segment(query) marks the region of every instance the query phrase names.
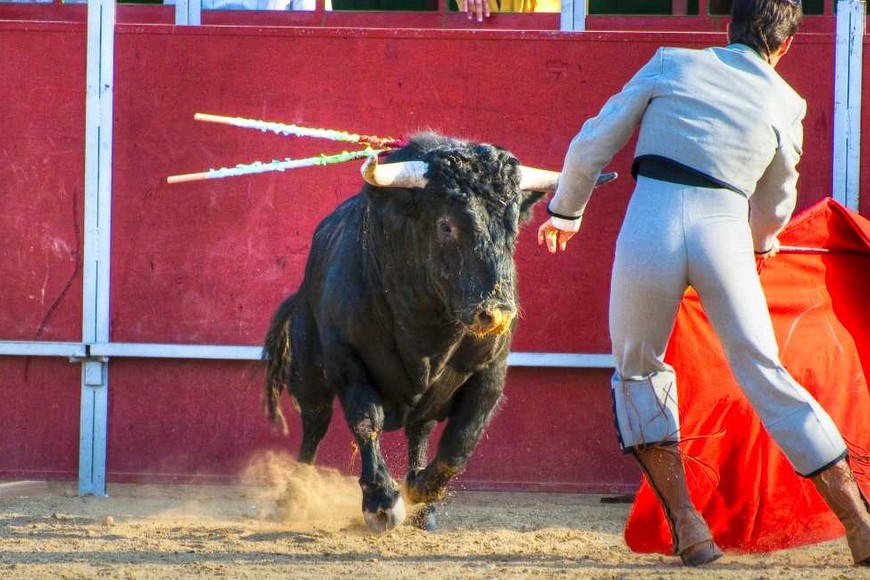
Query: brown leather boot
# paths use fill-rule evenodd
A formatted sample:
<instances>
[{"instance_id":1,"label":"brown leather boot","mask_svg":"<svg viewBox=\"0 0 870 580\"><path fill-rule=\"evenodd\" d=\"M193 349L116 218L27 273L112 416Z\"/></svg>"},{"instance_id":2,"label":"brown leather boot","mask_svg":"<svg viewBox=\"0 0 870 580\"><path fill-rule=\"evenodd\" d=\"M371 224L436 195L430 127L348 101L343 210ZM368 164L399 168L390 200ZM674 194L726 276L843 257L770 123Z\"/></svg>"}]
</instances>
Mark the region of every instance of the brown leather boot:
<instances>
[{"instance_id":1,"label":"brown leather boot","mask_svg":"<svg viewBox=\"0 0 870 580\"><path fill-rule=\"evenodd\" d=\"M691 501L685 479L685 473L679 449L675 446L664 446L658 445L641 449L636 448L633 452L645 473L663 508L671 529L675 554L679 555L684 565L697 566L711 563L724 554L714 542L708 526Z\"/></svg>"},{"instance_id":2,"label":"brown leather boot","mask_svg":"<svg viewBox=\"0 0 870 580\"><path fill-rule=\"evenodd\" d=\"M829 506L843 524L845 528L847 541L854 561L858 566L870 566L870 515L866 501L845 458L816 475L810 478Z\"/></svg>"}]
</instances>

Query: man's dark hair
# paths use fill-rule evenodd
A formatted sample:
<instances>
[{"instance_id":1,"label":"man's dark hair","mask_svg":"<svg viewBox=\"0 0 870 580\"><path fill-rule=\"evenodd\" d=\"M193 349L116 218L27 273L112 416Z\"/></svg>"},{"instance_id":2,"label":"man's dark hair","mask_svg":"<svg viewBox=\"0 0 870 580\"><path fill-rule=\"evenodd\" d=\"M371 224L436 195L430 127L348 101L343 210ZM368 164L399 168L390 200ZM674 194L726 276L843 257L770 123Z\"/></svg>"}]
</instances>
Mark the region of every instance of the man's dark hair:
<instances>
[{"instance_id":1,"label":"man's dark hair","mask_svg":"<svg viewBox=\"0 0 870 580\"><path fill-rule=\"evenodd\" d=\"M742 43L755 49L763 56L768 57L780 47L786 38L795 34L803 17L801 0L733 0L729 33L729 41L733 43Z\"/></svg>"}]
</instances>

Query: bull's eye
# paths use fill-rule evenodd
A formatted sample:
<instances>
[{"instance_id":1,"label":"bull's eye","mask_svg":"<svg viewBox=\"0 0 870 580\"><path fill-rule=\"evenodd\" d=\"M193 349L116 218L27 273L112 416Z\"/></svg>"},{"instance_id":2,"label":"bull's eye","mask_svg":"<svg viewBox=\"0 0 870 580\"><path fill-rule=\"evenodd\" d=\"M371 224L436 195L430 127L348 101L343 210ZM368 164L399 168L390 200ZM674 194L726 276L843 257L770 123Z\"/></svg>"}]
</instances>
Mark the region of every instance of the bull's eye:
<instances>
[{"instance_id":1,"label":"bull's eye","mask_svg":"<svg viewBox=\"0 0 870 580\"><path fill-rule=\"evenodd\" d=\"M436 227L437 235L439 242L443 243L453 241L456 236L455 228L448 218L442 217L437 220Z\"/></svg>"}]
</instances>

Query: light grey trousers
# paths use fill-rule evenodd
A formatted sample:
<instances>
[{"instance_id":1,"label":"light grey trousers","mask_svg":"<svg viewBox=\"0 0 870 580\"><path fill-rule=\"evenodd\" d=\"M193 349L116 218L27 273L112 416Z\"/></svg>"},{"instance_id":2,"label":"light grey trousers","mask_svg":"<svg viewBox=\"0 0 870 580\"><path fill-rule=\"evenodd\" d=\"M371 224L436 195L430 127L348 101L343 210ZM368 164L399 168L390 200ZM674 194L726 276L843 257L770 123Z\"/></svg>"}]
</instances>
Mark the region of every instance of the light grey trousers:
<instances>
[{"instance_id":1,"label":"light grey trousers","mask_svg":"<svg viewBox=\"0 0 870 580\"><path fill-rule=\"evenodd\" d=\"M767 430L799 474L810 475L836 461L847 449L832 419L781 364L766 300L758 277L749 226L747 198L728 190L685 186L639 177L618 239L611 283L610 332L616 364L612 390L621 446L625 449L652 443L680 441L675 372L663 359L682 297L688 286L694 287L720 341L735 378Z\"/></svg>"}]
</instances>

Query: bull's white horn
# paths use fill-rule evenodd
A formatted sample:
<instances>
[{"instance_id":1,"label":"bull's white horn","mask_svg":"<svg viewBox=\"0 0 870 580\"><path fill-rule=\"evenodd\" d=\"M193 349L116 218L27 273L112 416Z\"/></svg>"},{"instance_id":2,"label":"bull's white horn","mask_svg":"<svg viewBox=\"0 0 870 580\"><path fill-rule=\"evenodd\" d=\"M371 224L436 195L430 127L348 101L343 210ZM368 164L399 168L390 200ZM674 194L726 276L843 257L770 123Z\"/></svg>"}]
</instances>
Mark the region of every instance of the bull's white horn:
<instances>
[{"instance_id":1,"label":"bull's white horn","mask_svg":"<svg viewBox=\"0 0 870 580\"><path fill-rule=\"evenodd\" d=\"M428 163L421 161L412 161L378 164L377 156L369 156L360 169L364 180L371 185L382 187L421 188L425 187L428 181L425 175L428 169Z\"/></svg>"},{"instance_id":2,"label":"bull's white horn","mask_svg":"<svg viewBox=\"0 0 870 580\"><path fill-rule=\"evenodd\" d=\"M520 189L530 191L536 191L551 192L556 190L560 173L558 172L521 165L520 170L521 174ZM616 179L618 175L616 172L601 173L596 180L596 186L602 185Z\"/></svg>"},{"instance_id":3,"label":"bull's white horn","mask_svg":"<svg viewBox=\"0 0 870 580\"><path fill-rule=\"evenodd\" d=\"M543 191L548 192L555 191L557 186L560 173L553 171L522 165L519 167L521 176L520 183L520 189L530 191Z\"/></svg>"}]
</instances>

